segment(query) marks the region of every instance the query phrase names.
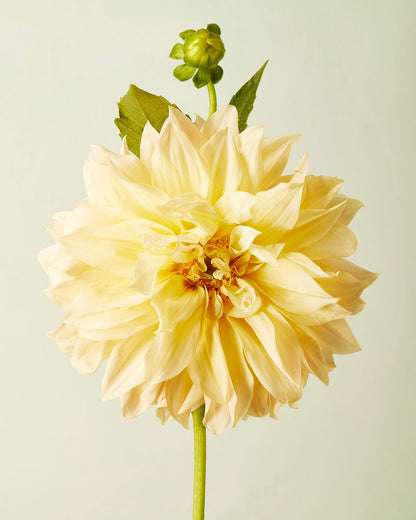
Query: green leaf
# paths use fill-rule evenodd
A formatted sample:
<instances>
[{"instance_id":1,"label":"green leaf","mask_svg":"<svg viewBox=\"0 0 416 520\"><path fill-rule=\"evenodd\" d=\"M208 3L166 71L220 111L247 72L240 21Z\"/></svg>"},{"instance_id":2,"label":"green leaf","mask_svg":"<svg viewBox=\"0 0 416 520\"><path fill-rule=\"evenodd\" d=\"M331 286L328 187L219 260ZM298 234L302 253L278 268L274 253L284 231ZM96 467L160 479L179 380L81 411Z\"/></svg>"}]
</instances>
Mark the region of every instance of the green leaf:
<instances>
[{"instance_id":1,"label":"green leaf","mask_svg":"<svg viewBox=\"0 0 416 520\"><path fill-rule=\"evenodd\" d=\"M206 85L207 85L211 78L209 69L198 69L198 70L194 77L193 78L193 82L196 88L200 88Z\"/></svg>"},{"instance_id":2,"label":"green leaf","mask_svg":"<svg viewBox=\"0 0 416 520\"><path fill-rule=\"evenodd\" d=\"M176 78L181 81L185 81L191 78L194 74L197 68L184 64L178 66L174 69L173 73Z\"/></svg>"},{"instance_id":3,"label":"green leaf","mask_svg":"<svg viewBox=\"0 0 416 520\"><path fill-rule=\"evenodd\" d=\"M245 83L231 99L229 103L237 108L239 119L239 131L242 132L247 126L248 117L253 108L257 90L264 70L268 62L268 59L259 70Z\"/></svg>"},{"instance_id":4,"label":"green leaf","mask_svg":"<svg viewBox=\"0 0 416 520\"><path fill-rule=\"evenodd\" d=\"M212 23L207 25L207 29L208 31L218 35L221 35L221 30L220 28L217 24L213 23Z\"/></svg>"},{"instance_id":5,"label":"green leaf","mask_svg":"<svg viewBox=\"0 0 416 520\"><path fill-rule=\"evenodd\" d=\"M118 104L119 112L119 117L114 121L120 132L120 138L126 136L128 148L138 157L140 156L140 144L141 138L145 124L149 121L152 126L160 133L163 124L169 113L169 106L175 106L167 101L164 97L155 95L147 92L139 88L134 85L130 85L128 92L120 100Z\"/></svg>"},{"instance_id":6,"label":"green leaf","mask_svg":"<svg viewBox=\"0 0 416 520\"><path fill-rule=\"evenodd\" d=\"M170 53L169 57L175 59L183 59L184 55L184 49L183 44L179 43L178 43L174 45Z\"/></svg>"},{"instance_id":7,"label":"green leaf","mask_svg":"<svg viewBox=\"0 0 416 520\"><path fill-rule=\"evenodd\" d=\"M210 70L212 82L215 84L218 83L221 79L223 75L223 68L220 66L218 65L211 69Z\"/></svg>"}]
</instances>

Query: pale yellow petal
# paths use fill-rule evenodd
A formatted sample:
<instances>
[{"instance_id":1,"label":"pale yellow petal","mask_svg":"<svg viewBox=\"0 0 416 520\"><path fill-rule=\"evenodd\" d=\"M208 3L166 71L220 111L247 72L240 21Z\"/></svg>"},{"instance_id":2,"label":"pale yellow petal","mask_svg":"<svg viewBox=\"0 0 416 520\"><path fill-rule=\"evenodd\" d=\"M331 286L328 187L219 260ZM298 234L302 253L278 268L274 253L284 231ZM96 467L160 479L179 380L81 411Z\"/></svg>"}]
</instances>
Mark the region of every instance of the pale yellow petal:
<instances>
[{"instance_id":1,"label":"pale yellow petal","mask_svg":"<svg viewBox=\"0 0 416 520\"><path fill-rule=\"evenodd\" d=\"M89 265L98 269L107 270L115 274L133 279L134 275L135 265L138 259L139 253L143 251L143 247L138 239L127 230L123 224L117 224L111 227L86 227L75 231L65 236L60 239L61 244L74 256Z\"/></svg>"},{"instance_id":2,"label":"pale yellow petal","mask_svg":"<svg viewBox=\"0 0 416 520\"><path fill-rule=\"evenodd\" d=\"M205 414L203 422L204 426L212 433L216 435L220 435L226 428L230 422L231 418L227 406L223 404L217 403L206 397L205 402Z\"/></svg>"},{"instance_id":3,"label":"pale yellow petal","mask_svg":"<svg viewBox=\"0 0 416 520\"><path fill-rule=\"evenodd\" d=\"M259 188L259 182L263 175L264 167L262 157L262 150L264 139L264 127L256 126L246 128L246 129L236 137L236 145L239 150L242 164L243 172L239 189L243 191L247 191L255 194Z\"/></svg>"},{"instance_id":4,"label":"pale yellow petal","mask_svg":"<svg viewBox=\"0 0 416 520\"><path fill-rule=\"evenodd\" d=\"M153 325L128 338L120 343L112 352L106 366L104 377L102 383L102 399L106 400L121 396L144 380L145 372L145 357L150 348L155 342L160 344L160 339L159 335L154 335L158 325Z\"/></svg>"},{"instance_id":5,"label":"pale yellow petal","mask_svg":"<svg viewBox=\"0 0 416 520\"><path fill-rule=\"evenodd\" d=\"M264 162L264 170L258 187L263 190L268 189L276 185L280 178L288 161L290 152L291 146L302 137L300 134L291 134L273 138L266 138L263 143L262 150L262 158Z\"/></svg>"},{"instance_id":6,"label":"pale yellow petal","mask_svg":"<svg viewBox=\"0 0 416 520\"><path fill-rule=\"evenodd\" d=\"M151 171L152 165L152 159L154 151L158 144L159 143L160 135L148 121L145 125L143 131L140 142L140 159L148 170Z\"/></svg>"},{"instance_id":7,"label":"pale yellow petal","mask_svg":"<svg viewBox=\"0 0 416 520\"><path fill-rule=\"evenodd\" d=\"M310 327L303 327L309 336L313 337L320 346L323 349L334 354L348 354L360 351L361 349L346 320L342 319L343 320L335 320L318 326Z\"/></svg>"},{"instance_id":8,"label":"pale yellow petal","mask_svg":"<svg viewBox=\"0 0 416 520\"><path fill-rule=\"evenodd\" d=\"M342 213L346 202L341 203L329 209L310 209L302 210L299 215L299 219L294 228L290 230L285 237L286 247L288 250L295 251L303 250L319 241L326 235L327 235L336 224Z\"/></svg>"},{"instance_id":9,"label":"pale yellow petal","mask_svg":"<svg viewBox=\"0 0 416 520\"><path fill-rule=\"evenodd\" d=\"M155 282L158 271L166 261L164 257L158 257L145 252L140 254L135 269L134 280L130 287L140 293L148 296L152 295Z\"/></svg>"},{"instance_id":10,"label":"pale yellow petal","mask_svg":"<svg viewBox=\"0 0 416 520\"><path fill-rule=\"evenodd\" d=\"M208 191L209 179L208 173L204 164L198 152L186 134L169 120L162 129L159 142L155 149L152 158L152 165L151 172L153 185L160 188L173 197L190 192L197 193L205 197Z\"/></svg>"},{"instance_id":11,"label":"pale yellow petal","mask_svg":"<svg viewBox=\"0 0 416 520\"><path fill-rule=\"evenodd\" d=\"M306 175L304 185L304 197L302 203L302 209L321 209L326 208L331 202L343 183L341 179L334 177L322 176ZM338 203L343 202L340 199Z\"/></svg>"},{"instance_id":12,"label":"pale yellow petal","mask_svg":"<svg viewBox=\"0 0 416 520\"><path fill-rule=\"evenodd\" d=\"M309 158L307 152L305 152L301 159L295 168L295 170L294 168L295 173L306 174L308 170L309 164Z\"/></svg>"},{"instance_id":13,"label":"pale yellow petal","mask_svg":"<svg viewBox=\"0 0 416 520\"><path fill-rule=\"evenodd\" d=\"M188 367L188 371L191 378L195 385L207 396L219 403L226 403L230 396L231 388L231 383L223 347L219 331L219 325L218 320L211 320L204 318L202 323L201 332L197 347L194 355Z\"/></svg>"},{"instance_id":14,"label":"pale yellow petal","mask_svg":"<svg viewBox=\"0 0 416 520\"><path fill-rule=\"evenodd\" d=\"M200 153L209 174L209 188L207 198L212 204L226 192L234 192L240 184L242 175L241 161L235 145L234 140L228 128L226 128L214 134L200 149Z\"/></svg>"},{"instance_id":15,"label":"pale yellow petal","mask_svg":"<svg viewBox=\"0 0 416 520\"><path fill-rule=\"evenodd\" d=\"M286 258L278 257L276 267L265 265L257 271L249 275L265 296L269 298L276 306L292 313L299 314L306 314L314 312L331 303L336 303L338 299L326 293L312 277L298 265Z\"/></svg>"},{"instance_id":16,"label":"pale yellow petal","mask_svg":"<svg viewBox=\"0 0 416 520\"><path fill-rule=\"evenodd\" d=\"M175 107L169 106L169 117L173 124L185 134L189 139L196 150L199 150L204 143L204 139L199 128L191 121L191 119Z\"/></svg>"},{"instance_id":17,"label":"pale yellow petal","mask_svg":"<svg viewBox=\"0 0 416 520\"><path fill-rule=\"evenodd\" d=\"M354 233L346 226L340 222L337 222L327 234L323 236L320 240L309 246L301 249L301 251L312 259L317 260L338 257L346 257L351 255L357 250L357 239Z\"/></svg>"},{"instance_id":18,"label":"pale yellow petal","mask_svg":"<svg viewBox=\"0 0 416 520\"><path fill-rule=\"evenodd\" d=\"M152 299L152 304L156 310L160 321L160 331L173 331L178 323L185 321L193 315L201 315L202 311L206 304L207 295L205 290L201 287L196 285L191 285L182 275L173 275L163 284L157 287Z\"/></svg>"},{"instance_id":19,"label":"pale yellow petal","mask_svg":"<svg viewBox=\"0 0 416 520\"><path fill-rule=\"evenodd\" d=\"M299 329L297 331L299 339L300 345L302 349L310 371L314 373L325 385L329 385L329 380L328 367L323 354L317 342L310 336Z\"/></svg>"},{"instance_id":20,"label":"pale yellow petal","mask_svg":"<svg viewBox=\"0 0 416 520\"><path fill-rule=\"evenodd\" d=\"M186 370L184 370L174 378L169 380L166 384L166 399L167 407L172 416L179 422L181 422L185 413L188 412L188 414L193 410L203 404L203 394L194 385Z\"/></svg>"},{"instance_id":21,"label":"pale yellow petal","mask_svg":"<svg viewBox=\"0 0 416 520\"><path fill-rule=\"evenodd\" d=\"M201 327L201 316L194 314L184 321L177 324L173 331L165 332L160 332L156 335L161 340L154 343L146 356L145 366L145 381L152 384L165 381L176 376L186 368L189 364L194 355L196 349Z\"/></svg>"},{"instance_id":22,"label":"pale yellow petal","mask_svg":"<svg viewBox=\"0 0 416 520\"><path fill-rule=\"evenodd\" d=\"M301 371L299 344L296 334L285 318L275 309L271 306L268 306L266 312L261 310L255 314L247 318L246 321L254 331L264 347L267 353L280 370L298 386L300 385Z\"/></svg>"},{"instance_id":23,"label":"pale yellow petal","mask_svg":"<svg viewBox=\"0 0 416 520\"><path fill-rule=\"evenodd\" d=\"M222 346L233 391L233 398L229 400L228 407L233 427L246 415L253 396L254 381L244 356L242 343L238 335L236 335L228 320L222 318L219 323L219 329Z\"/></svg>"},{"instance_id":24,"label":"pale yellow petal","mask_svg":"<svg viewBox=\"0 0 416 520\"><path fill-rule=\"evenodd\" d=\"M231 105L227 105L220 108L204 122L201 128L201 133L206 140L208 140L216 133L227 128L232 136L237 136L239 132L238 129L238 116L237 109Z\"/></svg>"},{"instance_id":25,"label":"pale yellow petal","mask_svg":"<svg viewBox=\"0 0 416 520\"><path fill-rule=\"evenodd\" d=\"M245 356L254 373L264 387L278 400L283 403L294 400L298 397L299 391L298 387L286 376L283 373L272 360L253 331L244 320L237 320L230 317L230 324L234 327L242 342Z\"/></svg>"},{"instance_id":26,"label":"pale yellow petal","mask_svg":"<svg viewBox=\"0 0 416 520\"><path fill-rule=\"evenodd\" d=\"M175 218L181 221L186 230L182 233L187 235L190 242L208 241L217 230L221 222L221 219L208 202L198 194L192 193L186 193L172 199L164 205L157 207L161 214L171 218Z\"/></svg>"},{"instance_id":27,"label":"pale yellow petal","mask_svg":"<svg viewBox=\"0 0 416 520\"><path fill-rule=\"evenodd\" d=\"M252 218L247 223L252 227L262 232L262 235L255 241L260 244L265 244L276 243L290 230L294 227L298 219L303 187L303 184L289 184L283 183L267 191L261 192L256 195L257 203L251 207Z\"/></svg>"},{"instance_id":28,"label":"pale yellow petal","mask_svg":"<svg viewBox=\"0 0 416 520\"><path fill-rule=\"evenodd\" d=\"M252 218L252 213L251 208L256 204L257 200L255 195L242 191L236 191L234 192L228 192L223 194L215 203L214 208L218 215L226 222L232 224L240 224L247 221Z\"/></svg>"},{"instance_id":29,"label":"pale yellow petal","mask_svg":"<svg viewBox=\"0 0 416 520\"><path fill-rule=\"evenodd\" d=\"M144 381L127 392L120 397L121 404L122 408L123 416L128 419L136 417L148 409L150 405L155 405L164 391L165 384L161 384L147 385Z\"/></svg>"},{"instance_id":30,"label":"pale yellow petal","mask_svg":"<svg viewBox=\"0 0 416 520\"><path fill-rule=\"evenodd\" d=\"M235 227L234 227L230 234L230 248L232 252L236 255L238 255L245 251L249 249L251 245L254 240L261 232L249 226L240 225Z\"/></svg>"},{"instance_id":31,"label":"pale yellow petal","mask_svg":"<svg viewBox=\"0 0 416 520\"><path fill-rule=\"evenodd\" d=\"M72 357L72 366L82 374L89 374L96 371L102 362L108 358L116 344L116 342L108 341L93 341L80 337L79 336Z\"/></svg>"},{"instance_id":32,"label":"pale yellow petal","mask_svg":"<svg viewBox=\"0 0 416 520\"><path fill-rule=\"evenodd\" d=\"M47 335L56 342L60 351L67 355L72 356L74 350L78 339L78 335L77 328L67 324L65 322L60 325L58 329L48 332Z\"/></svg>"},{"instance_id":33,"label":"pale yellow petal","mask_svg":"<svg viewBox=\"0 0 416 520\"><path fill-rule=\"evenodd\" d=\"M249 407L247 411L247 416L258 417L262 417L266 416L269 410L269 406L271 395L263 386L256 377L254 377L253 394L252 400Z\"/></svg>"}]
</instances>

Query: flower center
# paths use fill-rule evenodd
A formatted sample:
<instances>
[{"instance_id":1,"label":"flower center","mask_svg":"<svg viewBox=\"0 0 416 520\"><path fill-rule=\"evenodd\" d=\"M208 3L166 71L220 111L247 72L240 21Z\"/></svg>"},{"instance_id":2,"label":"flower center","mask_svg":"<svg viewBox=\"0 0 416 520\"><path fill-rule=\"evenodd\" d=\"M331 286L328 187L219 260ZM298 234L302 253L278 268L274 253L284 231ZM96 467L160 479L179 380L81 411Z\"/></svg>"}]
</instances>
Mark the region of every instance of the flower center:
<instances>
[{"instance_id":1,"label":"flower center","mask_svg":"<svg viewBox=\"0 0 416 520\"><path fill-rule=\"evenodd\" d=\"M195 256L187 262L182 262L178 263L178 273L184 276L191 284L195 284L206 288L208 292L213 290L219 293L221 297L224 301L228 301L228 297L220 291L223 286L228 286L232 284L236 284L236 278L237 274L234 268L234 261L231 257L229 249L229 240L227 236L219 239L213 240L204 245L200 244L188 252Z\"/></svg>"}]
</instances>

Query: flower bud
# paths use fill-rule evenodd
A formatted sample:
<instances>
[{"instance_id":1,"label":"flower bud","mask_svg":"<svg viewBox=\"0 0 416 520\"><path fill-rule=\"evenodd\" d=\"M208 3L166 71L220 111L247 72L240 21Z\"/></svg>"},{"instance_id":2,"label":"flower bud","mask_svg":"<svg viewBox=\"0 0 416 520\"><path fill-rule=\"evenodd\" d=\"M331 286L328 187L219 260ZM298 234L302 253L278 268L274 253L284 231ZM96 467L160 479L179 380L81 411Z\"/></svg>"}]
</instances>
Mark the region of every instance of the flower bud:
<instances>
[{"instance_id":1,"label":"flower bud","mask_svg":"<svg viewBox=\"0 0 416 520\"><path fill-rule=\"evenodd\" d=\"M210 31L206 29L200 29L189 35L188 34L185 40L183 46L184 55L183 60L187 65L201 69L210 69L216 66L224 56L225 52L225 48L219 34Z\"/></svg>"}]
</instances>

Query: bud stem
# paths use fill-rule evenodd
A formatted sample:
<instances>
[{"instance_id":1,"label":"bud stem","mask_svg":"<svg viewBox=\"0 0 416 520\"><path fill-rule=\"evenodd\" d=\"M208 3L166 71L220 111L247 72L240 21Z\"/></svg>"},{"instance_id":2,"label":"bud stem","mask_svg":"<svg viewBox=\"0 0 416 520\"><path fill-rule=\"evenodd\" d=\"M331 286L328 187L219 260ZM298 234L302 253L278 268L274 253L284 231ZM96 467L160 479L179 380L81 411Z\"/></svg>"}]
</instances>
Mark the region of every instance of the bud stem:
<instances>
[{"instance_id":1,"label":"bud stem","mask_svg":"<svg viewBox=\"0 0 416 520\"><path fill-rule=\"evenodd\" d=\"M209 116L211 116L217 109L217 99L216 94L215 87L212 81L213 80L210 80L207 85L209 97Z\"/></svg>"}]
</instances>

